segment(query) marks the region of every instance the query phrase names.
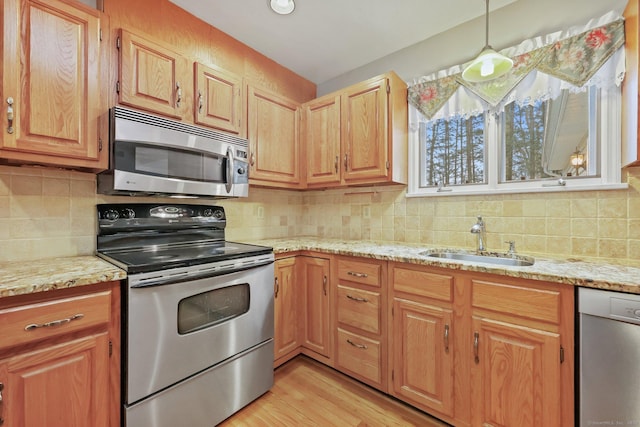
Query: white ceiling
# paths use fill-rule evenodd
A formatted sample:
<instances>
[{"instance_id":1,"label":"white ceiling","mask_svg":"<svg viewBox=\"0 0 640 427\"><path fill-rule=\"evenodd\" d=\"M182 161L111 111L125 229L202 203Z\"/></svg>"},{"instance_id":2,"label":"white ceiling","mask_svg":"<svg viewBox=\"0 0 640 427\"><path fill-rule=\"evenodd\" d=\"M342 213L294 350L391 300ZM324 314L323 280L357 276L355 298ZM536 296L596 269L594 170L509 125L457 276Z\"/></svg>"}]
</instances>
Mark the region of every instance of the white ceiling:
<instances>
[{"instance_id":1,"label":"white ceiling","mask_svg":"<svg viewBox=\"0 0 640 427\"><path fill-rule=\"evenodd\" d=\"M170 0L175 4L316 84L321 84L333 78L468 21L485 15L485 0L296 0L296 7L292 15L280 16L269 9L268 0ZM517 0L491 0L490 9L495 10ZM478 50L484 43L484 33L478 35Z\"/></svg>"}]
</instances>

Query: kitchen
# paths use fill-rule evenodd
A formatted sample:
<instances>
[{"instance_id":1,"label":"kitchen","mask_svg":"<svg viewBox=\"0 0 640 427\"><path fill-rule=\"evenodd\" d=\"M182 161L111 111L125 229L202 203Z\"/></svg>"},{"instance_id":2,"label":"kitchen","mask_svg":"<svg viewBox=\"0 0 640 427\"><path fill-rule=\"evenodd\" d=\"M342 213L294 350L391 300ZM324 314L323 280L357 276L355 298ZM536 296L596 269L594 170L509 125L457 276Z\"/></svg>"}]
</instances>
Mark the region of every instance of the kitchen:
<instances>
[{"instance_id":1,"label":"kitchen","mask_svg":"<svg viewBox=\"0 0 640 427\"><path fill-rule=\"evenodd\" d=\"M358 187L311 191L296 191L252 186L249 197L241 200L221 200L229 218L226 233L230 240L253 242L262 240L310 236L332 239L378 241L450 247L474 248L475 236L468 232L478 213L482 213L487 223L487 242L490 248L504 250L504 240L516 240L519 253L552 258L582 258L608 264L637 267L640 256L640 238L637 231L640 218L637 169L629 168L622 171L629 188L623 190L558 193L528 193L492 196L457 196L418 198L405 198L406 187L402 185ZM2 187L0 191L1 232L0 260L21 263L40 259L94 254L96 230L95 205L106 202L129 202L127 198L106 197L96 193L95 174L54 168L1 166L0 173ZM209 43L196 33L205 29L197 23L185 30L179 23L189 19L184 12L163 1L152 19L145 19L150 13L143 2L114 2L105 4L111 31L102 36L113 44L118 28L128 28L147 34L164 43L177 46L177 51L188 51L182 44L197 43L206 47ZM223 43L221 50L199 59L208 63L219 63L237 73L248 73L268 88L300 103L316 97L315 86L235 42L216 33ZM542 10L559 10L556 23L548 22L542 34L570 25L579 25L612 9L622 10L624 1L603 3L595 2L557 5L526 2L522 7L527 15L550 21ZM492 26L512 29L492 32L492 42L497 46L512 45L540 30L529 31L514 23L508 25L509 16L507 7L492 14ZM330 92L392 69L400 71L404 68L390 57L318 89L318 94ZM423 55L434 59L434 64L403 72L409 78L446 67L465 58L450 59L435 55ZM422 48L436 53L448 33L444 33L424 43ZM115 65L103 80L116 81ZM109 105L115 105L117 94L113 91L107 95ZM187 108L192 108L193 96L185 90ZM473 26L481 33L483 23L481 18ZM107 55L118 55L115 49L104 49ZM452 33L456 40L463 27ZM246 65L244 55L255 62ZM155 25L157 18L163 25Z\"/></svg>"}]
</instances>

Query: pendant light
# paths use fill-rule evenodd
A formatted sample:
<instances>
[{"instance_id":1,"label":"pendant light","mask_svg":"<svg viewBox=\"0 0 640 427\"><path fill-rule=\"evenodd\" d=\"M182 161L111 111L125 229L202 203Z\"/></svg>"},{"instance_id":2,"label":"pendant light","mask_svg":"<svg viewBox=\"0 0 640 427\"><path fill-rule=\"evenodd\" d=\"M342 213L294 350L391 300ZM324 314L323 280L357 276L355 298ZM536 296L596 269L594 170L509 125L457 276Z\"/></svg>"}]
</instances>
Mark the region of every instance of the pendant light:
<instances>
[{"instance_id":1,"label":"pendant light","mask_svg":"<svg viewBox=\"0 0 640 427\"><path fill-rule=\"evenodd\" d=\"M271 9L275 12L282 15L286 15L292 13L295 7L294 0L268 0Z\"/></svg>"},{"instance_id":2,"label":"pendant light","mask_svg":"<svg viewBox=\"0 0 640 427\"><path fill-rule=\"evenodd\" d=\"M486 81L494 79L508 72L513 66L513 61L509 58L496 52L489 44L489 0L485 0L486 4L486 29L485 46L481 52L464 70L461 77L466 81L474 83Z\"/></svg>"}]
</instances>

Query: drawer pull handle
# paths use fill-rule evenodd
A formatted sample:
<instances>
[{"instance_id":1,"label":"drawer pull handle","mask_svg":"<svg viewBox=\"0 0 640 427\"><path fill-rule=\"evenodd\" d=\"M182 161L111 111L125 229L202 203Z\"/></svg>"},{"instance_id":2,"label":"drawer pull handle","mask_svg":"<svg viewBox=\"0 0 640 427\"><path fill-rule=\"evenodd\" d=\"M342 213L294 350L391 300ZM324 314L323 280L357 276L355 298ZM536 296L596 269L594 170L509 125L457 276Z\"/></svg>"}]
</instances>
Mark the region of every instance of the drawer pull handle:
<instances>
[{"instance_id":1,"label":"drawer pull handle","mask_svg":"<svg viewBox=\"0 0 640 427\"><path fill-rule=\"evenodd\" d=\"M365 349L369 348L367 346L363 344L359 344L355 343L349 339L345 340L351 345L357 348L361 349Z\"/></svg>"},{"instance_id":2,"label":"drawer pull handle","mask_svg":"<svg viewBox=\"0 0 640 427\"><path fill-rule=\"evenodd\" d=\"M449 351L449 330L450 328L448 324L446 324L444 328L444 340L445 352L448 353Z\"/></svg>"},{"instance_id":3,"label":"drawer pull handle","mask_svg":"<svg viewBox=\"0 0 640 427\"><path fill-rule=\"evenodd\" d=\"M369 276L365 273L361 273L349 271L347 274L356 277L362 278L366 278Z\"/></svg>"},{"instance_id":4,"label":"drawer pull handle","mask_svg":"<svg viewBox=\"0 0 640 427\"><path fill-rule=\"evenodd\" d=\"M279 282L277 277L276 276L275 280L274 297L276 298L278 297L279 289Z\"/></svg>"},{"instance_id":5,"label":"drawer pull handle","mask_svg":"<svg viewBox=\"0 0 640 427\"><path fill-rule=\"evenodd\" d=\"M328 280L326 274L323 278L323 293L326 297L327 293L327 286Z\"/></svg>"},{"instance_id":6,"label":"drawer pull handle","mask_svg":"<svg viewBox=\"0 0 640 427\"><path fill-rule=\"evenodd\" d=\"M473 343L474 355L474 360L477 365L480 361L479 356L479 334L478 332L474 332L474 339Z\"/></svg>"},{"instance_id":7,"label":"drawer pull handle","mask_svg":"<svg viewBox=\"0 0 640 427\"><path fill-rule=\"evenodd\" d=\"M30 324L25 326L24 330L27 331L35 330L35 329L47 327L54 327L62 325L70 322L74 320L78 320L84 317L84 314L79 313L67 318L63 319L56 320L40 324Z\"/></svg>"},{"instance_id":8,"label":"drawer pull handle","mask_svg":"<svg viewBox=\"0 0 640 427\"><path fill-rule=\"evenodd\" d=\"M347 294L346 297L354 301L361 302L368 302L368 299L364 298L357 297Z\"/></svg>"}]
</instances>

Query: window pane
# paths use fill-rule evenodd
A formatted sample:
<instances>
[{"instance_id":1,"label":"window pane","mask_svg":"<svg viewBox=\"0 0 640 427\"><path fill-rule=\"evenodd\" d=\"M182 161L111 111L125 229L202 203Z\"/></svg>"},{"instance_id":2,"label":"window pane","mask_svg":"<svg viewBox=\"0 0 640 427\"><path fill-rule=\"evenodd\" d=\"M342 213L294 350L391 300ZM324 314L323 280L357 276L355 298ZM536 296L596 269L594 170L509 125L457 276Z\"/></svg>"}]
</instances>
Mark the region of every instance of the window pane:
<instances>
[{"instance_id":1,"label":"window pane","mask_svg":"<svg viewBox=\"0 0 640 427\"><path fill-rule=\"evenodd\" d=\"M485 177L485 122L483 114L468 118L458 117L447 120L443 119L429 121L420 125L420 146L422 162L421 171L421 186L431 186L464 184L485 183Z\"/></svg>"},{"instance_id":2,"label":"window pane","mask_svg":"<svg viewBox=\"0 0 640 427\"><path fill-rule=\"evenodd\" d=\"M558 98L546 101L539 101L532 105L520 106L515 103L506 106L502 115L503 139L501 156L502 166L501 182L532 180L559 177L593 176L597 174L597 160L595 143L590 135L590 116L593 116L592 123L596 123L596 96L588 91L580 93L570 93L565 90ZM587 168L587 163L593 163L591 168Z\"/></svg>"}]
</instances>

